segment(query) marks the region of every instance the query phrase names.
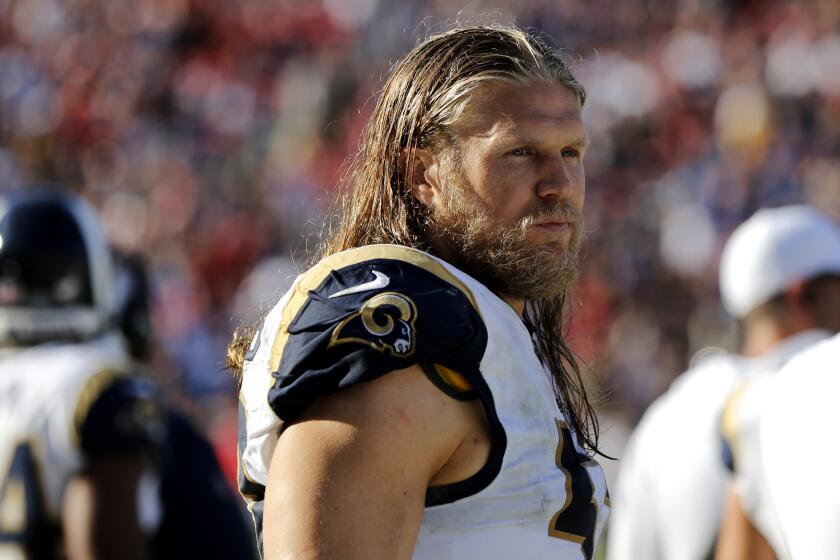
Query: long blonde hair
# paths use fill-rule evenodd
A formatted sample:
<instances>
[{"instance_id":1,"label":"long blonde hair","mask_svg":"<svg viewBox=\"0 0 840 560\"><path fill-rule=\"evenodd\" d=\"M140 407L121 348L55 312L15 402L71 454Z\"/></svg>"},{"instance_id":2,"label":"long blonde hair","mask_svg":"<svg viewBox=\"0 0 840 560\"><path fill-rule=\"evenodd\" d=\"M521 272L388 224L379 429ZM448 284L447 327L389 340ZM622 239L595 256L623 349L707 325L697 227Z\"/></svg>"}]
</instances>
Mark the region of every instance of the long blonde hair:
<instances>
[{"instance_id":1,"label":"long blonde hair","mask_svg":"<svg viewBox=\"0 0 840 560\"><path fill-rule=\"evenodd\" d=\"M406 183L405 162L400 160L404 151L419 148L435 151L455 144L449 129L459 118L471 96L479 87L490 82L536 82L559 83L571 89L583 106L585 93L557 52L540 39L514 26L478 26L454 29L431 37L420 43L396 64L389 77L361 138L358 150L351 158L340 183L337 212L333 212L326 241L321 248L321 256L360 246L377 243L392 243L421 248L425 246L421 223L426 211L410 193Z\"/></svg>"}]
</instances>

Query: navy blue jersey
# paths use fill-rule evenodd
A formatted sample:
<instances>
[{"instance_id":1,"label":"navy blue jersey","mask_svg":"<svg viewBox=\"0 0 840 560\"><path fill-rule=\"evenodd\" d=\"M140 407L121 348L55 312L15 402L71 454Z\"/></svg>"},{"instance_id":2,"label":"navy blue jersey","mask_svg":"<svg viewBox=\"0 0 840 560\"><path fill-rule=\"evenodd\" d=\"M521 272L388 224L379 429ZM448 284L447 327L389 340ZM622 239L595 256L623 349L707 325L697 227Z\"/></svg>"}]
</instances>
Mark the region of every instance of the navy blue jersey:
<instances>
[{"instance_id":1,"label":"navy blue jersey","mask_svg":"<svg viewBox=\"0 0 840 560\"><path fill-rule=\"evenodd\" d=\"M153 558L158 559L177 559L194 558L228 560L252 560L255 556L255 540L236 498L224 477L212 448L206 439L182 413L170 410L166 417L166 437L159 464L160 495L163 512L161 523L152 540Z\"/></svg>"}]
</instances>

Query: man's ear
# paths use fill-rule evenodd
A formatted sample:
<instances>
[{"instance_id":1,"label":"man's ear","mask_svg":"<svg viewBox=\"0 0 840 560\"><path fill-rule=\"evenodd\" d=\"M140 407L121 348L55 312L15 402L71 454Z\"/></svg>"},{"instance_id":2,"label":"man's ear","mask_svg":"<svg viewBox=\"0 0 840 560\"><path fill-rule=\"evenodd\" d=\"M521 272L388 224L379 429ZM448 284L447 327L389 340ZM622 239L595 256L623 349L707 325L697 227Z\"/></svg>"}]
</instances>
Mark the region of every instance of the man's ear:
<instances>
[{"instance_id":1,"label":"man's ear","mask_svg":"<svg viewBox=\"0 0 840 560\"><path fill-rule=\"evenodd\" d=\"M439 158L424 148L405 149L400 152L400 165L404 166L407 186L412 196L427 206L432 207L435 202L435 198L441 194L440 167Z\"/></svg>"},{"instance_id":2,"label":"man's ear","mask_svg":"<svg viewBox=\"0 0 840 560\"><path fill-rule=\"evenodd\" d=\"M783 297L790 306L800 306L814 303L811 301L812 293L808 288L807 283L801 280L797 280L786 287L783 293Z\"/></svg>"}]
</instances>

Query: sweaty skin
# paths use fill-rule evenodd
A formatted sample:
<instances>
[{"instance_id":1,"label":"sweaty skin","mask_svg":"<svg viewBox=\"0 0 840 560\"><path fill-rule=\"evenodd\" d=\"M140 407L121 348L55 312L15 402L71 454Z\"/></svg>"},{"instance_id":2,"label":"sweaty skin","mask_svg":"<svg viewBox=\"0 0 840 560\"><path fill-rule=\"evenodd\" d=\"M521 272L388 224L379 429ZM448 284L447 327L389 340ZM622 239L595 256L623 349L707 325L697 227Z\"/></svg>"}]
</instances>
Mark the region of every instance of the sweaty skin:
<instances>
[{"instance_id":1,"label":"sweaty skin","mask_svg":"<svg viewBox=\"0 0 840 560\"><path fill-rule=\"evenodd\" d=\"M478 401L461 402L448 397L428 380L418 365L320 399L310 407L301 419L287 428L279 439L272 462L266 491L264 543L266 559L398 559L411 557L423 514L425 493L428 486L449 483L469 477L482 467L489 453L490 443L484 414Z\"/></svg>"}]
</instances>

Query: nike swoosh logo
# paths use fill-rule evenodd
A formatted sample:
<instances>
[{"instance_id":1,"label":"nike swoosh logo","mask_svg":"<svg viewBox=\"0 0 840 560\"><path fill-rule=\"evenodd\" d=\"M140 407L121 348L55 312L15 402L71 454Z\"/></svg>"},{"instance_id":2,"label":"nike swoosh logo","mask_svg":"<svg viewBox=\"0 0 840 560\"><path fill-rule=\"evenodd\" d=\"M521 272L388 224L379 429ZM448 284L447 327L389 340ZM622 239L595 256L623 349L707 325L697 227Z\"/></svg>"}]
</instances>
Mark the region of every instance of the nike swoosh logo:
<instances>
[{"instance_id":1,"label":"nike swoosh logo","mask_svg":"<svg viewBox=\"0 0 840 560\"><path fill-rule=\"evenodd\" d=\"M335 298L357 293L383 288L388 286L390 282L390 278L382 272L376 271L371 271L375 277L374 280L345 289L335 293L329 296L329 300Z\"/></svg>"}]
</instances>

